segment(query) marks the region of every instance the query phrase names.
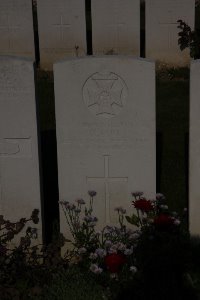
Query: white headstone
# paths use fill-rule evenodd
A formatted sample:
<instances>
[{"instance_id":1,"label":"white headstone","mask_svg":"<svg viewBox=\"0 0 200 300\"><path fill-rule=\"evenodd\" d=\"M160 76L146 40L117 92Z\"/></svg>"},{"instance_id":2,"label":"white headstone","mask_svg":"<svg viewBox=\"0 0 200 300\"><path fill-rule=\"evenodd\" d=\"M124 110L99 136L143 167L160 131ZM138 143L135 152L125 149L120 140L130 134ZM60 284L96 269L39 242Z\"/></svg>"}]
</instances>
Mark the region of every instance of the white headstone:
<instances>
[{"instance_id":1,"label":"white headstone","mask_svg":"<svg viewBox=\"0 0 200 300\"><path fill-rule=\"evenodd\" d=\"M92 10L92 31L93 53L96 54L128 54L138 56L140 56L140 0L100 0L91 0Z\"/></svg>"},{"instance_id":2,"label":"white headstone","mask_svg":"<svg viewBox=\"0 0 200 300\"><path fill-rule=\"evenodd\" d=\"M115 207L120 205L128 209L128 213L131 212L131 191L141 190L151 197L155 193L156 185L156 174L155 167L156 163L155 134L155 76L154 63L140 59L136 59L132 57L116 56L106 56L67 60L54 65L55 91L56 119L58 154L59 188L60 200L72 201L81 197L88 201L87 190L97 190L97 195L94 203L95 213L99 219L99 225L113 224L117 222ZM66 221L61 211L61 231L66 233Z\"/></svg>"},{"instance_id":3,"label":"white headstone","mask_svg":"<svg viewBox=\"0 0 200 300\"><path fill-rule=\"evenodd\" d=\"M188 49L181 51L178 44L178 34L181 30L177 28L178 24L177 21L181 19L187 23L194 30L195 10L195 0L146 0L146 57L151 58L166 64L176 66L183 66L189 64L190 58Z\"/></svg>"},{"instance_id":4,"label":"white headstone","mask_svg":"<svg viewBox=\"0 0 200 300\"><path fill-rule=\"evenodd\" d=\"M190 83L190 131L189 161L189 225L191 234L196 234L200 235L200 220L199 216L200 208L200 191L199 187L200 169L200 109L200 60L192 62L191 66Z\"/></svg>"},{"instance_id":5,"label":"white headstone","mask_svg":"<svg viewBox=\"0 0 200 300\"><path fill-rule=\"evenodd\" d=\"M68 56L81 56L85 55L87 51L86 42L86 31L85 8L85 1L81 0L39 0L38 3L38 21L39 33L40 53L40 57L41 67L45 69L53 69L53 63Z\"/></svg>"},{"instance_id":6,"label":"white headstone","mask_svg":"<svg viewBox=\"0 0 200 300\"><path fill-rule=\"evenodd\" d=\"M34 75L33 62L27 59L2 56L0 59L0 214L4 215L6 219L13 221L19 221L21 217L29 218L33 209L39 209L41 212L40 195L39 164L38 159L38 143L36 117L35 96ZM39 235L41 239L41 218L40 216Z\"/></svg>"},{"instance_id":7,"label":"white headstone","mask_svg":"<svg viewBox=\"0 0 200 300\"><path fill-rule=\"evenodd\" d=\"M27 57L35 59L34 37L33 28L32 5L32 0L1 0L0 3L0 55L13 55Z\"/></svg>"}]
</instances>

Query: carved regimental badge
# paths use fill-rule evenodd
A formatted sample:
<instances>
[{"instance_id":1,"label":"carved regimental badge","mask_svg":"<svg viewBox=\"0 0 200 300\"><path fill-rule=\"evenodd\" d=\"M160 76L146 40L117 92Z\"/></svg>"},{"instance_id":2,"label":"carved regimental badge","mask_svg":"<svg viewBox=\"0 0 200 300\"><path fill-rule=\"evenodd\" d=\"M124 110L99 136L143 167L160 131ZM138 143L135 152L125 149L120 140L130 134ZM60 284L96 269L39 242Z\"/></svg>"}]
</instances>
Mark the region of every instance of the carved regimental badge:
<instances>
[{"instance_id":1,"label":"carved regimental badge","mask_svg":"<svg viewBox=\"0 0 200 300\"><path fill-rule=\"evenodd\" d=\"M97 116L103 117L107 118L115 116L119 114L125 105L128 92L127 86L122 78L118 75L114 73L110 72L97 72L89 77L86 81L83 87L83 97L84 101L90 112Z\"/></svg>"}]
</instances>

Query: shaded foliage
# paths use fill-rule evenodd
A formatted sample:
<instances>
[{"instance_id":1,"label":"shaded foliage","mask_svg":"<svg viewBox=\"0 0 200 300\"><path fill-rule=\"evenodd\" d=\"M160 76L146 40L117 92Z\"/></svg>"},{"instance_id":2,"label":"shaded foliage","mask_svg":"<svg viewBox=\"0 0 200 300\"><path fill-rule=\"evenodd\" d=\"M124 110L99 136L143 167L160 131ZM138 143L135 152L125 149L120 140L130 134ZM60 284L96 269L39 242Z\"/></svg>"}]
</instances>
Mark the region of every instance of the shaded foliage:
<instances>
[{"instance_id":1,"label":"shaded foliage","mask_svg":"<svg viewBox=\"0 0 200 300\"><path fill-rule=\"evenodd\" d=\"M178 42L181 52L182 51L187 48L189 48L190 54L191 57L195 59L200 58L200 29L192 30L190 26L185 22L182 20L178 20L177 22L179 23L178 27L180 30L179 34L178 32L179 37Z\"/></svg>"}]
</instances>

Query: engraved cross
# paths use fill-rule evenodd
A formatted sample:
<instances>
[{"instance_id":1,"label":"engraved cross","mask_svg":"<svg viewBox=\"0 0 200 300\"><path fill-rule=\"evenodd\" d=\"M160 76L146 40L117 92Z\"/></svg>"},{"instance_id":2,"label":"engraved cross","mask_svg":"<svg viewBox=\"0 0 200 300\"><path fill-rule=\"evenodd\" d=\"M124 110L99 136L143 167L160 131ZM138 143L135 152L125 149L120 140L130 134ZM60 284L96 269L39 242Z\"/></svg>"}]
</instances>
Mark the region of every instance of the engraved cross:
<instances>
[{"instance_id":1,"label":"engraved cross","mask_svg":"<svg viewBox=\"0 0 200 300\"><path fill-rule=\"evenodd\" d=\"M62 14L60 17L60 23L56 24L53 24L53 26L59 29L60 33L60 39L63 43L64 39L64 31L65 29L69 29L71 26L72 25L68 23L64 23Z\"/></svg>"},{"instance_id":2,"label":"engraved cross","mask_svg":"<svg viewBox=\"0 0 200 300\"><path fill-rule=\"evenodd\" d=\"M9 44L9 49L12 50L13 50L14 46L13 38L16 33L16 30L19 30L20 26L14 25L12 25L12 22L10 20L11 16L7 14L6 17L6 24L4 25L0 25L0 29L6 29L8 30Z\"/></svg>"},{"instance_id":3,"label":"engraved cross","mask_svg":"<svg viewBox=\"0 0 200 300\"><path fill-rule=\"evenodd\" d=\"M98 182L102 182L104 185L105 198L106 218L106 222L109 223L110 223L110 199L109 184L113 182L128 182L128 177L110 177L109 174L109 155L104 155L104 176L102 177L87 177L87 182L91 182L93 183Z\"/></svg>"}]
</instances>

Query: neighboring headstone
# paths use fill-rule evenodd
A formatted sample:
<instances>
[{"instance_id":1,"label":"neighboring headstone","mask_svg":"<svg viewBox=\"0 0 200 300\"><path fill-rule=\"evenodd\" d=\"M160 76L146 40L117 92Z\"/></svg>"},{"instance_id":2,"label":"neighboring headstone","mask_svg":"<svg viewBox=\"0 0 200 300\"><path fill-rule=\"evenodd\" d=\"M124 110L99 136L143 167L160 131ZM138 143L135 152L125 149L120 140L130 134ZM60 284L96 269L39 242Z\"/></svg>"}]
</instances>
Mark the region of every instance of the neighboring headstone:
<instances>
[{"instance_id":1,"label":"neighboring headstone","mask_svg":"<svg viewBox=\"0 0 200 300\"><path fill-rule=\"evenodd\" d=\"M53 69L53 63L64 58L68 56L81 56L85 55L87 51L86 42L86 31L85 8L85 1L81 0L39 0L37 6L38 4L38 21L39 33L40 55L40 59L41 67L45 69Z\"/></svg>"},{"instance_id":2,"label":"neighboring headstone","mask_svg":"<svg viewBox=\"0 0 200 300\"><path fill-rule=\"evenodd\" d=\"M92 34L93 50L93 54L127 54L131 55L140 56L140 0L100 0L91 0L92 10Z\"/></svg>"},{"instance_id":3,"label":"neighboring headstone","mask_svg":"<svg viewBox=\"0 0 200 300\"><path fill-rule=\"evenodd\" d=\"M34 35L33 28L32 5L32 0L1 0L0 3L0 55L13 55L27 57L35 59Z\"/></svg>"},{"instance_id":4,"label":"neighboring headstone","mask_svg":"<svg viewBox=\"0 0 200 300\"><path fill-rule=\"evenodd\" d=\"M200 190L199 186L200 170L200 109L200 60L195 60L197 61L192 62L191 66L190 83L190 129L189 134L190 138L189 155L189 226L191 234L196 234L200 235L200 219L199 215L200 209Z\"/></svg>"},{"instance_id":5,"label":"neighboring headstone","mask_svg":"<svg viewBox=\"0 0 200 300\"><path fill-rule=\"evenodd\" d=\"M155 127L155 76L154 63L144 60L121 56L107 56L98 58L92 57L67 60L54 65L55 96L58 158L59 186L60 200L72 201L81 197L88 201L87 190L97 190L97 195L94 202L94 210L99 219L99 227L108 224L116 224L117 218L114 208L120 205L128 209L128 213L132 211L131 192L141 190L151 197L156 191L156 160ZM66 221L61 211L61 232L66 233Z\"/></svg>"},{"instance_id":6,"label":"neighboring headstone","mask_svg":"<svg viewBox=\"0 0 200 300\"><path fill-rule=\"evenodd\" d=\"M146 57L156 60L169 65L178 66L183 66L189 64L190 59L189 50L187 49L181 52L178 42L178 34L181 30L177 28L178 24L177 21L181 19L187 23L194 30L195 10L195 0L146 0Z\"/></svg>"},{"instance_id":7,"label":"neighboring headstone","mask_svg":"<svg viewBox=\"0 0 200 300\"><path fill-rule=\"evenodd\" d=\"M36 117L35 90L34 81L34 75L33 62L27 59L2 56L0 58L0 214L4 215L6 219L13 221L19 221L22 217L29 218L33 209L39 209L41 213L40 192L39 167L38 154L38 143ZM39 238L41 239L42 233L41 229L42 225L41 217L40 216L39 231Z\"/></svg>"}]
</instances>

